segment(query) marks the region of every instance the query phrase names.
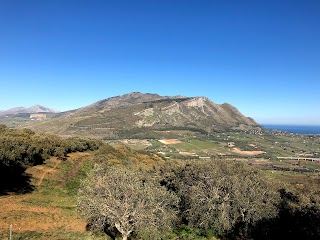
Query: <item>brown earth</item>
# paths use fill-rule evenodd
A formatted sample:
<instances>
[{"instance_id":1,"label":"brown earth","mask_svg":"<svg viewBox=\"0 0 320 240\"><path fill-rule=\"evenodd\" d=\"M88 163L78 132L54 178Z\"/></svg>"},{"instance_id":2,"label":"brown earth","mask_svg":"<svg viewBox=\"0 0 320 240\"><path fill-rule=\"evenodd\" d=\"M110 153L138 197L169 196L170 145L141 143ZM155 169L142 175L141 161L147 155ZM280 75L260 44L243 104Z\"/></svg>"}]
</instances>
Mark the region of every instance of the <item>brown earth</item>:
<instances>
[{"instance_id":1,"label":"brown earth","mask_svg":"<svg viewBox=\"0 0 320 240\"><path fill-rule=\"evenodd\" d=\"M31 204L34 202L40 202L44 200L42 196L37 195L33 194L27 194L18 196L4 197L0 198L0 203L1 207L0 212L1 216L0 221L0 235L8 232L10 224L14 225L13 226L13 232L18 233L22 233L28 231L36 231L38 232L52 230L55 228L64 228L69 231L78 232L84 232L86 224L83 220L79 219L76 215L71 213L68 215L63 214L63 211L57 206L32 206ZM58 201L62 201L61 199L57 198Z\"/></svg>"},{"instance_id":2,"label":"brown earth","mask_svg":"<svg viewBox=\"0 0 320 240\"><path fill-rule=\"evenodd\" d=\"M259 155L265 153L264 151L242 151L241 149L237 148L233 148L232 152L233 151L235 153L248 156L254 156Z\"/></svg>"},{"instance_id":3,"label":"brown earth","mask_svg":"<svg viewBox=\"0 0 320 240\"><path fill-rule=\"evenodd\" d=\"M182 142L176 139L163 139L158 141L160 142L167 145L168 144L177 144Z\"/></svg>"},{"instance_id":4,"label":"brown earth","mask_svg":"<svg viewBox=\"0 0 320 240\"><path fill-rule=\"evenodd\" d=\"M43 172L37 184L36 185L36 186L40 186L43 180L46 175L46 174L53 173L58 165L61 161L55 158L50 159L54 162L55 162L55 164L53 168L49 168L44 170L44 169L43 167Z\"/></svg>"}]
</instances>

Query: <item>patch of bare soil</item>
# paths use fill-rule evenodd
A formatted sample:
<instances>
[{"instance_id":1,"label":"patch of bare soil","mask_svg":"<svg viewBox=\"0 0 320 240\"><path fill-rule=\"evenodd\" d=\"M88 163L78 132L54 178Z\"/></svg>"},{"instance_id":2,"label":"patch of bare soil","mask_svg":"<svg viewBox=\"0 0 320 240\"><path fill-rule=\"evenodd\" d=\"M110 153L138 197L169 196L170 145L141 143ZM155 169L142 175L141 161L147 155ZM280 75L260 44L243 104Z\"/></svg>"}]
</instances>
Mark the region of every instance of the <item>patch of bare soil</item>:
<instances>
[{"instance_id":1,"label":"patch of bare soil","mask_svg":"<svg viewBox=\"0 0 320 240\"><path fill-rule=\"evenodd\" d=\"M180 152L178 153L184 156L199 156L195 153L189 152Z\"/></svg>"},{"instance_id":2,"label":"patch of bare soil","mask_svg":"<svg viewBox=\"0 0 320 240\"><path fill-rule=\"evenodd\" d=\"M75 153L72 153L68 154L68 158L66 159L70 160L74 160L80 158L92 156L92 155L91 153L83 152L79 152Z\"/></svg>"},{"instance_id":3,"label":"patch of bare soil","mask_svg":"<svg viewBox=\"0 0 320 240\"><path fill-rule=\"evenodd\" d=\"M158 141L160 142L167 145L170 144L177 144L182 142L176 139L163 139Z\"/></svg>"},{"instance_id":4,"label":"patch of bare soil","mask_svg":"<svg viewBox=\"0 0 320 240\"><path fill-rule=\"evenodd\" d=\"M256 164L268 164L273 163L269 160L265 159L257 159L253 162Z\"/></svg>"},{"instance_id":5,"label":"patch of bare soil","mask_svg":"<svg viewBox=\"0 0 320 240\"><path fill-rule=\"evenodd\" d=\"M242 151L241 149L237 148L233 148L232 152L233 151L235 153L248 156L254 156L266 153L263 151Z\"/></svg>"}]
</instances>

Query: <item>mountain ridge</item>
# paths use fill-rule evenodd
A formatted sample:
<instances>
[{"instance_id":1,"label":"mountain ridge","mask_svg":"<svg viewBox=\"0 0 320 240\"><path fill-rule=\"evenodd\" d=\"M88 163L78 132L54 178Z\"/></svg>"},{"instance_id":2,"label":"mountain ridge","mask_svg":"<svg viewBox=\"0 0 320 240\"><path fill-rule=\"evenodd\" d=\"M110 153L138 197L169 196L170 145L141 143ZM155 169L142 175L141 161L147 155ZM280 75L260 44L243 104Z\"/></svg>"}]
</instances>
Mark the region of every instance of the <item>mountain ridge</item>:
<instances>
[{"instance_id":1,"label":"mountain ridge","mask_svg":"<svg viewBox=\"0 0 320 240\"><path fill-rule=\"evenodd\" d=\"M53 133L70 136L87 136L101 138L124 137L132 137L132 133L163 131L175 129L182 129L199 130L205 132L221 131L226 129L233 130L245 130L262 127L252 119L245 117L238 109L227 103L221 104L216 104L208 98L201 96L197 97L175 96L161 96L157 94L147 93L134 92L101 100L84 107L75 110L60 114L59 117L46 121L30 125L34 130Z\"/></svg>"},{"instance_id":2,"label":"mountain ridge","mask_svg":"<svg viewBox=\"0 0 320 240\"><path fill-rule=\"evenodd\" d=\"M161 96L157 94L151 93L132 92L125 94L121 95L107 98L96 102L84 107L78 109L74 112L81 112L91 108L99 108L104 107L102 108L109 107L119 107L123 106L137 103L141 103L150 101L154 101L166 99L177 98L188 98L184 96L171 96L173 97L167 96Z\"/></svg>"},{"instance_id":3,"label":"mountain ridge","mask_svg":"<svg viewBox=\"0 0 320 240\"><path fill-rule=\"evenodd\" d=\"M42 113L59 113L60 111L53 109L40 105L37 104L30 107L17 107L6 110L1 110L0 112L0 116L12 115L25 114Z\"/></svg>"}]
</instances>

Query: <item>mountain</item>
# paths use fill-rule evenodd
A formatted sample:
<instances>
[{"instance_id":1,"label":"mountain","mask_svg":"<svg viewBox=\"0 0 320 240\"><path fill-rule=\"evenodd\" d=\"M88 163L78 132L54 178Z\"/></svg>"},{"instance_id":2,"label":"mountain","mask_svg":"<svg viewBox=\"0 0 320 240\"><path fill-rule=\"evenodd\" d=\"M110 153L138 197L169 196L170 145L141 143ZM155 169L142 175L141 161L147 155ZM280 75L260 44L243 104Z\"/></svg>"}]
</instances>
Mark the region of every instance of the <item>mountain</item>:
<instances>
[{"instance_id":1,"label":"mountain","mask_svg":"<svg viewBox=\"0 0 320 240\"><path fill-rule=\"evenodd\" d=\"M119 107L127 105L137 104L142 103L155 101L159 100L170 99L182 99L187 97L181 96L177 96L171 97L165 96L161 96L157 94L148 93L144 94L139 92L133 92L131 93L126 94L119 96L113 97L102 100L92 104L86 107L82 108L82 110L95 109L103 109L108 107L112 108L115 107Z\"/></svg>"},{"instance_id":2,"label":"mountain","mask_svg":"<svg viewBox=\"0 0 320 240\"><path fill-rule=\"evenodd\" d=\"M28 108L22 107L11 108L11 109L4 111L0 111L0 117L3 116L12 116L22 114L42 113L57 113L60 111L55 110L39 105L35 105L33 106Z\"/></svg>"},{"instance_id":3,"label":"mountain","mask_svg":"<svg viewBox=\"0 0 320 240\"><path fill-rule=\"evenodd\" d=\"M261 127L252 119L246 117L230 104L217 104L205 97L166 96L162 96L155 94L135 92L123 95L102 100L85 107L60 115L60 117L43 122L32 123L29 127L38 131L54 133L62 135L87 136L100 138L133 137L143 132L146 136L153 132L173 130L193 130L205 132L220 131L230 129L239 129L246 130Z\"/></svg>"}]
</instances>

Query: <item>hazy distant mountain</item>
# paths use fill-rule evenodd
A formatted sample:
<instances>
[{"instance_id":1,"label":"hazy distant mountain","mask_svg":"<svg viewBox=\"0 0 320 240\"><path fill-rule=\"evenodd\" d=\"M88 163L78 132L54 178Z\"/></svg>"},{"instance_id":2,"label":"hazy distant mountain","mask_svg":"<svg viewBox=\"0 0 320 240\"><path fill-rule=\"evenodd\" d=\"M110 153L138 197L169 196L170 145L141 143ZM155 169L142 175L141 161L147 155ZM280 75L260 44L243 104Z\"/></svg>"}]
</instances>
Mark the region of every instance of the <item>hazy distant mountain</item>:
<instances>
[{"instance_id":1,"label":"hazy distant mountain","mask_svg":"<svg viewBox=\"0 0 320 240\"><path fill-rule=\"evenodd\" d=\"M4 111L0 111L0 116L12 116L20 114L43 113L58 113L59 111L52 109L39 105L35 105L33 106L28 108L24 107L20 107L12 108L8 110Z\"/></svg>"},{"instance_id":2,"label":"hazy distant mountain","mask_svg":"<svg viewBox=\"0 0 320 240\"><path fill-rule=\"evenodd\" d=\"M103 138L107 137L131 137L142 132L151 131L158 131L180 129L185 129L198 130L207 132L218 131L229 129L241 129L245 130L261 127L252 119L246 117L242 114L234 107L229 104L216 104L206 97L162 96L155 94L146 94L134 92L124 95L110 98L99 101L90 105L70 112L54 119L43 122L34 123L30 127L38 131L54 133L63 135L86 136Z\"/></svg>"}]
</instances>

